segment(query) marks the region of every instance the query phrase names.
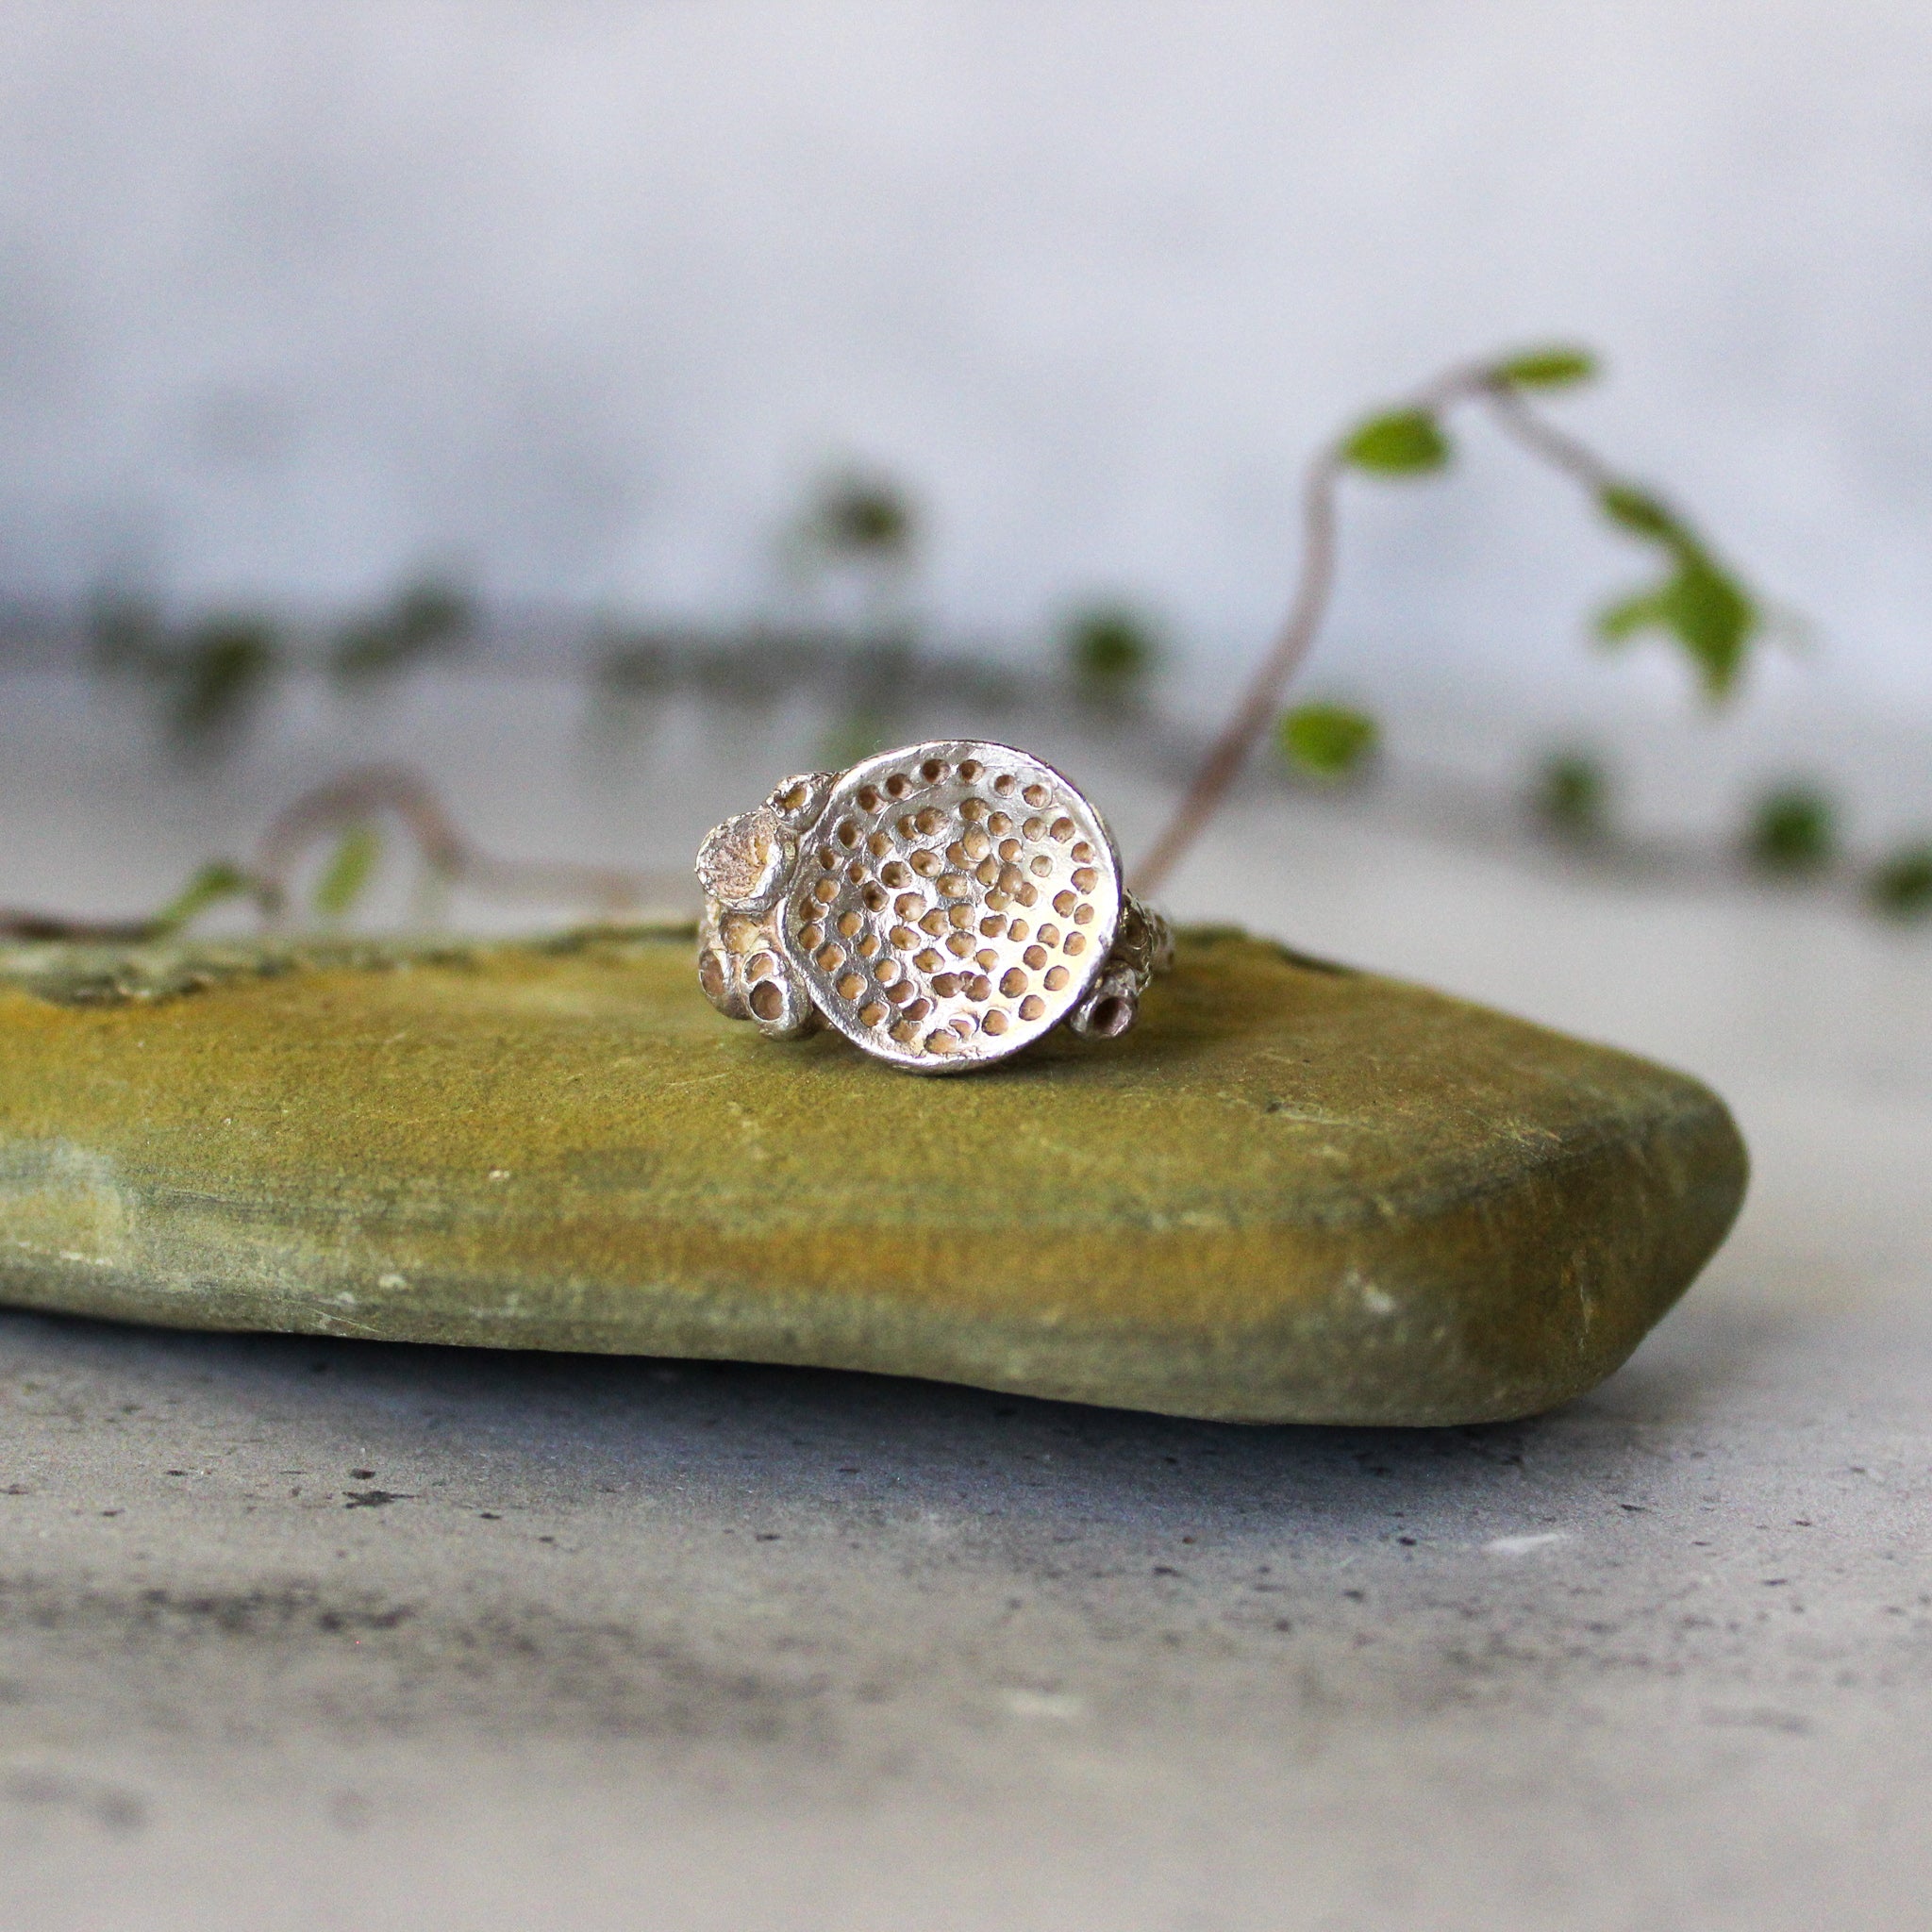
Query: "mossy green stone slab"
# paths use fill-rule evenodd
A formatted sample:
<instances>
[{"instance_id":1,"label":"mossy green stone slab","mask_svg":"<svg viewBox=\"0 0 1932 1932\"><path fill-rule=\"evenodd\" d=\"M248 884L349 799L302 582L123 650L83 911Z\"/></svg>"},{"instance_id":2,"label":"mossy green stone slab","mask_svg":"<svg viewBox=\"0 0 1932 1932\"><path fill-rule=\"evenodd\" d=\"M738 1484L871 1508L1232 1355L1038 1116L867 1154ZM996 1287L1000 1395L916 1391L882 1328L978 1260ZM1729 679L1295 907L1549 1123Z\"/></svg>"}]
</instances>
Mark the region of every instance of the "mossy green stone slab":
<instances>
[{"instance_id":1,"label":"mossy green stone slab","mask_svg":"<svg viewBox=\"0 0 1932 1932\"><path fill-rule=\"evenodd\" d=\"M1427 991L1318 964L1238 934L1195 932L1125 1040L1095 1046L1058 1039L1002 1068L940 1084L905 1077L828 1035L780 1045L717 1016L695 989L688 935L610 932L543 943L414 948L243 946L140 955L17 947L0 953L0 1297L21 1305L190 1326L817 1364L955 1380L1046 1396L1241 1421L1428 1424L1521 1417L1584 1391L1622 1362L1724 1237L1743 1196L1746 1154L1723 1103L1690 1078Z\"/></svg>"}]
</instances>

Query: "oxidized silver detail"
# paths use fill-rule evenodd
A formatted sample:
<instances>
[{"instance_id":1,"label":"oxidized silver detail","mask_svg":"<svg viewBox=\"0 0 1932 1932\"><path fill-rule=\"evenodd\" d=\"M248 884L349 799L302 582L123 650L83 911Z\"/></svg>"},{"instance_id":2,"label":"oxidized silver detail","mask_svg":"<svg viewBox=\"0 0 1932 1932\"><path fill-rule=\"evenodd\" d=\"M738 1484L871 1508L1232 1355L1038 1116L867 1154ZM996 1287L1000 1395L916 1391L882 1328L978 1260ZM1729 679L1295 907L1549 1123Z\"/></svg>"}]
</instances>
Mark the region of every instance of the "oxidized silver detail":
<instances>
[{"instance_id":1,"label":"oxidized silver detail","mask_svg":"<svg viewBox=\"0 0 1932 1932\"><path fill-rule=\"evenodd\" d=\"M985 741L938 741L877 756L841 774L809 774L785 781L761 807L725 822L706 838L696 866L707 896L699 944L699 980L711 1003L729 1017L753 1020L768 1038L792 1038L828 1023L869 1054L913 1073L960 1072L1016 1053L1065 1019L1083 1038L1115 1039L1132 1024L1150 978L1172 961L1168 924L1124 890L1118 853L1102 817L1064 775L1026 753Z\"/></svg>"},{"instance_id":2,"label":"oxidized silver detail","mask_svg":"<svg viewBox=\"0 0 1932 1932\"><path fill-rule=\"evenodd\" d=\"M1163 914L1141 904L1131 892L1124 892L1121 918L1109 955L1089 992L1069 1016L1068 1024L1084 1038L1113 1039L1126 1031L1138 1017L1139 1002L1156 974L1168 970L1174 960L1172 928Z\"/></svg>"}]
</instances>

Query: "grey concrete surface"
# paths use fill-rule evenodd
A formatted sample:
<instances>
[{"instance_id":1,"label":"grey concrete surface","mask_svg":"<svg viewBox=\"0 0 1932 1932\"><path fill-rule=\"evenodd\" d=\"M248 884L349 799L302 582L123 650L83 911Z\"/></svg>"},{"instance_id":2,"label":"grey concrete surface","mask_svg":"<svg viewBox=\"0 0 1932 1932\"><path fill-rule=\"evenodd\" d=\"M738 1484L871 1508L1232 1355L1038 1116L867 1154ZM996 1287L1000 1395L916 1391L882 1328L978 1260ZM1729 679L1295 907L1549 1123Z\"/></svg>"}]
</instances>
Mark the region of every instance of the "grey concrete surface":
<instances>
[{"instance_id":1,"label":"grey concrete surface","mask_svg":"<svg viewBox=\"0 0 1932 1932\"><path fill-rule=\"evenodd\" d=\"M512 1925L790 1927L1908 1926L1925 1924L1932 1868L1932 1564L1925 1559L1932 1330L1922 1305L1762 1306L1766 1263L1744 1260L1596 1394L1539 1423L1448 1432L1241 1431L839 1374L163 1335L16 1315L1 1319L0 1923L10 1928Z\"/></svg>"},{"instance_id":2,"label":"grey concrete surface","mask_svg":"<svg viewBox=\"0 0 1932 1932\"><path fill-rule=\"evenodd\" d=\"M661 1926L722 1932L1102 1927L1117 1932L1403 1932L1932 1926L1932 946L1797 896L1665 891L1394 833L1357 815L1258 801L1235 812L1174 897L1183 916L1231 908L1300 943L1439 982L1687 1065L1733 1098L1757 1164L1744 1221L1710 1272L1620 1375L1559 1414L1507 1427L1411 1434L1221 1428L859 1376L155 1333L0 1313L0 1927L6 1932Z\"/></svg>"}]
</instances>

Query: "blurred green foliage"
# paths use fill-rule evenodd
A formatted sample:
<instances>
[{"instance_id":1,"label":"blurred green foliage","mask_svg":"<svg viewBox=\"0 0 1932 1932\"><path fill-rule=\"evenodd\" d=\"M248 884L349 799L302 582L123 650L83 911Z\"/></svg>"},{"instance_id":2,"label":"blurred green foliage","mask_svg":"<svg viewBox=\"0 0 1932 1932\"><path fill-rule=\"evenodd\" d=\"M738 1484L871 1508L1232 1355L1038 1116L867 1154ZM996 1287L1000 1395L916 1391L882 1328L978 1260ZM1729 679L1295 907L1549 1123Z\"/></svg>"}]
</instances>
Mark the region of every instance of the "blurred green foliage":
<instances>
[{"instance_id":1,"label":"blurred green foliage","mask_svg":"<svg viewBox=\"0 0 1932 1932\"><path fill-rule=\"evenodd\" d=\"M1310 703L1287 711L1276 726L1278 746L1292 766L1304 774L1328 782L1360 774L1379 746L1380 733L1376 721L1357 710L1334 703Z\"/></svg>"},{"instance_id":2,"label":"blurred green foliage","mask_svg":"<svg viewBox=\"0 0 1932 1932\"><path fill-rule=\"evenodd\" d=\"M1535 818L1548 830L1569 840L1585 841L1601 838L1607 832L1611 788L1607 773L1600 759L1586 751L1569 750L1555 752L1545 759L1537 774L1530 800Z\"/></svg>"},{"instance_id":3,"label":"blurred green foliage","mask_svg":"<svg viewBox=\"0 0 1932 1932\"><path fill-rule=\"evenodd\" d=\"M330 663L335 675L353 685L393 674L427 658L456 652L474 634L476 620L472 598L455 585L439 579L422 579L405 588L383 608L344 626L337 640Z\"/></svg>"},{"instance_id":4,"label":"blurred green foliage","mask_svg":"<svg viewBox=\"0 0 1932 1932\"><path fill-rule=\"evenodd\" d=\"M182 753L199 758L226 747L262 700L275 679L298 656L287 633L267 616L248 613L213 613L182 629L170 625L158 606L139 597L111 592L95 598L87 618L92 661L105 675L141 678L152 691L164 726ZM331 671L348 685L403 668L427 656L453 649L471 634L475 621L469 598L449 584L425 580L407 587L383 609L342 627L328 659Z\"/></svg>"},{"instance_id":5,"label":"blurred green foliage","mask_svg":"<svg viewBox=\"0 0 1932 1932\"><path fill-rule=\"evenodd\" d=\"M1367 472L1384 476L1415 475L1440 471L1449 463L1452 448L1435 415L1421 408L1404 408L1372 417L1357 427L1344 441L1340 449L1344 461Z\"/></svg>"},{"instance_id":6,"label":"blurred green foliage","mask_svg":"<svg viewBox=\"0 0 1932 1932\"><path fill-rule=\"evenodd\" d=\"M922 655L902 594L923 534L913 494L890 476L850 469L815 485L790 534L803 559L858 593L812 625L646 630L610 639L595 663L596 690L612 698L654 698L682 691L734 704L770 706L803 694L836 720L821 748L826 766L844 767L904 735L902 713L941 701L991 711L1062 700L1069 688L1084 702L1124 705L1140 700L1163 653L1157 626L1125 603L1099 602L1075 608L1058 628L1060 678L1017 673L991 657ZM1451 371L1411 403L1363 418L1320 458L1313 480L1319 490L1347 470L1383 478L1422 477L1446 470L1457 453L1444 422L1453 406L1488 403L1500 427L1585 490L1614 530L1659 554L1659 577L1599 612L1595 627L1607 644L1659 633L1686 658L1709 700L1731 696L1766 625L1759 602L1680 512L1657 495L1613 474L1589 449L1529 408L1525 395L1571 388L1595 375L1596 358L1581 346L1542 345ZM151 600L119 593L96 598L89 616L92 660L102 672L143 679L177 744L198 752L230 738L292 656L289 639L266 617L234 612L177 627ZM345 687L373 682L462 646L478 628L473 599L451 582L425 576L332 633L323 662ZM1842 857L1840 826L1832 800L1815 785L1784 784L1753 807L1738 848L1756 869L1787 876L1831 872ZM1382 741L1376 720L1354 707L1313 701L1278 716L1275 741L1292 770L1324 782L1356 777L1373 765ZM1527 804L1544 829L1576 841L1608 839L1612 783L1599 758L1565 748L1538 767ZM345 919L363 899L383 855L375 826L356 823L343 831L311 889L312 914L325 923ZM1872 908L1901 920L1932 917L1932 841L1902 847L1860 874ZM172 933L225 901L251 897L266 910L277 892L225 860L204 867L150 924ZM1310 543L1333 542L1332 516L1310 522Z\"/></svg>"},{"instance_id":7,"label":"blurred green foliage","mask_svg":"<svg viewBox=\"0 0 1932 1932\"><path fill-rule=\"evenodd\" d=\"M166 710L174 735L186 749L200 750L236 731L258 704L276 662L281 641L278 628L266 618L237 615L212 617L196 626L182 644L155 668L167 689Z\"/></svg>"},{"instance_id":8,"label":"blurred green foliage","mask_svg":"<svg viewBox=\"0 0 1932 1932\"><path fill-rule=\"evenodd\" d=\"M1904 848L1874 867L1867 881L1867 895L1871 904L1883 914L1901 920L1918 920L1932 916L1932 841Z\"/></svg>"},{"instance_id":9,"label":"blurred green foliage","mask_svg":"<svg viewBox=\"0 0 1932 1932\"><path fill-rule=\"evenodd\" d=\"M850 471L825 477L811 492L797 532L808 550L827 560L902 562L910 558L918 540L918 517L909 492L894 480L880 474Z\"/></svg>"},{"instance_id":10,"label":"blurred green foliage","mask_svg":"<svg viewBox=\"0 0 1932 1932\"><path fill-rule=\"evenodd\" d=\"M226 860L216 860L201 866L176 896L154 915L148 925L154 937L168 937L182 930L215 906L246 896L264 908L267 900L259 881L238 865Z\"/></svg>"},{"instance_id":11,"label":"blurred green foliage","mask_svg":"<svg viewBox=\"0 0 1932 1932\"><path fill-rule=\"evenodd\" d=\"M1645 633L1659 632L1681 647L1707 698L1719 702L1731 692L1746 666L1749 646L1764 626L1759 604L1683 517L1653 494L1613 475L1587 449L1515 405L1509 418L1525 445L1592 489L1599 510L1621 532L1655 546L1664 554L1665 573L1657 582L1613 602L1599 613L1595 625L1602 641L1615 646ZM1445 469L1453 453L1438 407L1412 405L1372 416L1344 437L1334 454L1341 464L1384 477L1421 476ZM1529 350L1498 359L1437 392L1449 398L1490 395L1500 408L1504 392L1567 387L1591 379L1598 371L1595 357L1581 347L1563 345Z\"/></svg>"},{"instance_id":12,"label":"blurred green foliage","mask_svg":"<svg viewBox=\"0 0 1932 1932\"><path fill-rule=\"evenodd\" d=\"M94 666L108 675L141 676L155 691L164 722L178 746L190 753L202 753L231 735L258 702L276 665L282 641L276 625L264 617L239 614L209 616L180 636L172 631L158 608L145 600L116 594L95 599L89 615L90 646Z\"/></svg>"},{"instance_id":13,"label":"blurred green foliage","mask_svg":"<svg viewBox=\"0 0 1932 1932\"><path fill-rule=\"evenodd\" d=\"M317 880L312 902L318 917L325 923L338 923L348 915L373 877L381 855L381 840L374 825L355 824L344 830Z\"/></svg>"},{"instance_id":14,"label":"blurred green foliage","mask_svg":"<svg viewBox=\"0 0 1932 1932\"><path fill-rule=\"evenodd\" d=\"M1598 615L1598 632L1605 642L1616 645L1647 631L1662 631L1679 643L1695 669L1707 696L1715 703L1729 695L1744 668L1749 644L1763 625L1757 604L1731 571L1721 565L1683 520L1653 495L1623 483L1603 488L1598 499L1605 515L1623 531L1658 546L1667 558L1666 575L1651 587L1612 603Z\"/></svg>"},{"instance_id":15,"label":"blurred green foliage","mask_svg":"<svg viewBox=\"0 0 1932 1932\"><path fill-rule=\"evenodd\" d=\"M1836 810L1828 797L1813 785L1795 783L1779 787L1765 796L1751 812L1745 834L1745 852L1753 864L1769 873L1790 875L1821 872L1832 863L1838 854L1839 840Z\"/></svg>"},{"instance_id":16,"label":"blurred green foliage","mask_svg":"<svg viewBox=\"0 0 1932 1932\"><path fill-rule=\"evenodd\" d=\"M1150 622L1124 605L1102 604L1078 609L1066 620L1060 630L1061 652L1076 691L1086 699L1115 703L1141 696L1162 653L1157 632Z\"/></svg>"},{"instance_id":17,"label":"blurred green foliage","mask_svg":"<svg viewBox=\"0 0 1932 1932\"><path fill-rule=\"evenodd\" d=\"M1566 387L1594 378L1599 370L1596 357L1589 349L1573 345L1550 345L1498 358L1485 373L1491 383L1508 388L1541 389Z\"/></svg>"}]
</instances>

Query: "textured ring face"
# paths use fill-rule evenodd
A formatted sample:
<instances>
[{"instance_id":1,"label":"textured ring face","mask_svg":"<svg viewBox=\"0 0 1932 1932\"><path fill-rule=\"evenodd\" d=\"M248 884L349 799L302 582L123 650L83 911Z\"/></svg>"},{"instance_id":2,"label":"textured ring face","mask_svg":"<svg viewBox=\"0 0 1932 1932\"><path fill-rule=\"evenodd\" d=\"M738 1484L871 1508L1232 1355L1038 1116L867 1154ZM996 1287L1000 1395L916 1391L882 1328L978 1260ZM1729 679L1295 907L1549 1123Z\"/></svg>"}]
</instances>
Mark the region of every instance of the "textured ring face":
<instances>
[{"instance_id":1,"label":"textured ring face","mask_svg":"<svg viewBox=\"0 0 1932 1932\"><path fill-rule=\"evenodd\" d=\"M910 1071L944 1073L1003 1058L1042 1036L1077 1006L1106 961L1120 922L1122 891L1118 855L1103 821L1071 782L1041 761L1007 746L976 741L934 741L867 759L840 777L813 828L801 841L794 878L781 915L780 939L826 1020L867 1052Z\"/></svg>"}]
</instances>

